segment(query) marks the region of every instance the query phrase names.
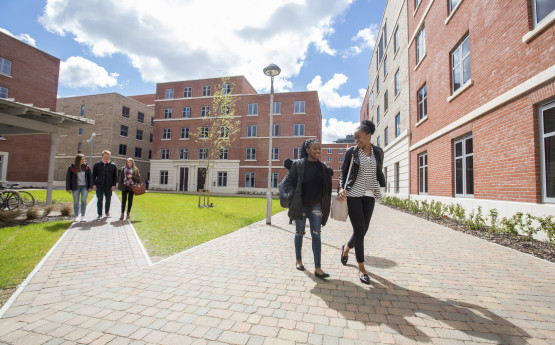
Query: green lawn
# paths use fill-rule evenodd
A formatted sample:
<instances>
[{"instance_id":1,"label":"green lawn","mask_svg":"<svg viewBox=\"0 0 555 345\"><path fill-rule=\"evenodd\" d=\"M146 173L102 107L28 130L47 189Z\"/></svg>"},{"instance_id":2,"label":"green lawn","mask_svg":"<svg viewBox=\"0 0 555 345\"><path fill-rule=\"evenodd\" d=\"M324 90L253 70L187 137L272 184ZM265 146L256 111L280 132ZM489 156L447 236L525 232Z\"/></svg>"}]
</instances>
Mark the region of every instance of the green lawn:
<instances>
[{"instance_id":1,"label":"green lawn","mask_svg":"<svg viewBox=\"0 0 555 345\"><path fill-rule=\"evenodd\" d=\"M53 203L62 203L73 202L73 195L64 190L53 190L52 199ZM36 201L46 202L46 198L47 190L25 190L32 194ZM93 190L88 194L87 201L90 201L95 195L95 191Z\"/></svg>"}]
</instances>

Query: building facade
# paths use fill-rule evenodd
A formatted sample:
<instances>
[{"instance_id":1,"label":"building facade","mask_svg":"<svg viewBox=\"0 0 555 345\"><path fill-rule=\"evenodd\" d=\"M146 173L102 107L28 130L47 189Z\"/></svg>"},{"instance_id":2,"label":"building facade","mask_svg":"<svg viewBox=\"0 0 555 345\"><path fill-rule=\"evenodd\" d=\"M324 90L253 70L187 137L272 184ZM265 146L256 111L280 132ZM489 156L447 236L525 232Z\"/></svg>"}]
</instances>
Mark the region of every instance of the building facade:
<instances>
[{"instance_id":1,"label":"building facade","mask_svg":"<svg viewBox=\"0 0 555 345\"><path fill-rule=\"evenodd\" d=\"M244 76L229 77L225 82L220 78L161 83L157 84L155 108L153 151L151 165L151 188L163 190L174 190L188 192L195 192L206 184L213 193L236 193L240 191L252 193L263 193L267 190L268 172L268 159L270 126L270 94L258 94ZM272 187L277 193L277 185L288 172L282 165L285 158L299 159L301 145L308 138L321 138L321 114L317 92L304 92L274 93L274 104L272 134L272 172L271 181ZM234 114L240 125L239 133L231 138L231 144L214 163L206 176L207 162L205 158L207 143L198 135L202 127L209 131L213 119L210 109L216 90L228 90L236 99Z\"/></svg>"},{"instance_id":2,"label":"building facade","mask_svg":"<svg viewBox=\"0 0 555 345\"><path fill-rule=\"evenodd\" d=\"M54 110L56 106L60 60L19 40L0 32L0 98L12 99L18 103L32 104L36 107ZM48 168L50 156L51 136L47 134L36 134L32 135L11 135L0 138L0 181L17 182L25 186L45 187L48 179ZM30 162L35 166L46 167L43 169L29 169Z\"/></svg>"},{"instance_id":3,"label":"building facade","mask_svg":"<svg viewBox=\"0 0 555 345\"><path fill-rule=\"evenodd\" d=\"M116 93L61 98L57 99L57 111L79 115L95 121L95 125L84 128L66 129L61 129L59 133L55 169L55 184L59 186L65 185L65 176L69 165L73 163L77 153L85 154L87 163L100 161L102 150L109 150L112 154L111 159L119 169L123 167L128 156L133 158L141 174L141 178L144 182L149 176L152 141L154 109L140 102ZM92 145L89 141L93 136Z\"/></svg>"},{"instance_id":4,"label":"building facade","mask_svg":"<svg viewBox=\"0 0 555 345\"><path fill-rule=\"evenodd\" d=\"M555 3L547 1L443 0L408 0L408 54L410 77L410 164L411 196L418 199L432 199L447 203L456 202L471 210L481 205L487 215L489 209L496 208L500 216L511 216L517 212L530 213L538 216L555 214L555 125Z\"/></svg>"},{"instance_id":5,"label":"building facade","mask_svg":"<svg viewBox=\"0 0 555 345\"><path fill-rule=\"evenodd\" d=\"M384 149L384 173L386 180L386 193L406 198L409 194L409 141L410 137L409 122L409 91L408 84L409 72L407 48L408 40L407 15L407 3L415 0L398 0L387 2L379 29L376 43L369 67L369 75L368 100L364 102L361 112L361 119L370 119L376 126L376 130L371 140L373 144Z\"/></svg>"}]
</instances>

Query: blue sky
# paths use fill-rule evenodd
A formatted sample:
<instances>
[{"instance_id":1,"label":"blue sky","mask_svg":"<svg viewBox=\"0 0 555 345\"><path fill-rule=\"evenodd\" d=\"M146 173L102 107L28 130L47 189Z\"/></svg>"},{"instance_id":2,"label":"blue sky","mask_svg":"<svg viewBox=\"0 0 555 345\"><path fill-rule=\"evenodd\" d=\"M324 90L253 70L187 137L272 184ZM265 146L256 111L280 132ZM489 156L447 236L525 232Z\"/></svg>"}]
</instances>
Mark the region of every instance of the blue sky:
<instances>
[{"instance_id":1,"label":"blue sky","mask_svg":"<svg viewBox=\"0 0 555 345\"><path fill-rule=\"evenodd\" d=\"M147 0L0 0L0 31L10 34L60 59L61 63L58 96L64 97L112 92L128 95L155 93L155 82L208 78L226 75L245 75L260 93L269 92L269 79L261 71L268 63L274 63L281 67L283 73L275 80L277 91L295 91L318 90L323 118L323 142L330 142L351 132L358 120L363 97L368 84L368 65L386 0L187 0L159 0L155 2Z\"/></svg>"}]
</instances>

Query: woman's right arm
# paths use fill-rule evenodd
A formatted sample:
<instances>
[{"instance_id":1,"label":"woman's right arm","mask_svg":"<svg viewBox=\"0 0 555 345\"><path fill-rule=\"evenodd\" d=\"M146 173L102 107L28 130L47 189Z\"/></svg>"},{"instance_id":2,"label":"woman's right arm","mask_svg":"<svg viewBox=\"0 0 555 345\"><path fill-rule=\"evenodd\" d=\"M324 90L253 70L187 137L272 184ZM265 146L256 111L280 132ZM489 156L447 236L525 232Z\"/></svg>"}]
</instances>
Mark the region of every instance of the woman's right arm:
<instances>
[{"instance_id":1,"label":"woman's right arm","mask_svg":"<svg viewBox=\"0 0 555 345\"><path fill-rule=\"evenodd\" d=\"M70 192L72 189L71 182L72 176L71 167L72 166L68 167L66 175L66 191Z\"/></svg>"},{"instance_id":2,"label":"woman's right arm","mask_svg":"<svg viewBox=\"0 0 555 345\"><path fill-rule=\"evenodd\" d=\"M350 164L352 157L353 150L352 149L348 149L345 154L344 159L344 160L339 178L338 194L338 198L343 200L346 196L346 190L344 189L347 183L347 181L346 180Z\"/></svg>"}]
</instances>

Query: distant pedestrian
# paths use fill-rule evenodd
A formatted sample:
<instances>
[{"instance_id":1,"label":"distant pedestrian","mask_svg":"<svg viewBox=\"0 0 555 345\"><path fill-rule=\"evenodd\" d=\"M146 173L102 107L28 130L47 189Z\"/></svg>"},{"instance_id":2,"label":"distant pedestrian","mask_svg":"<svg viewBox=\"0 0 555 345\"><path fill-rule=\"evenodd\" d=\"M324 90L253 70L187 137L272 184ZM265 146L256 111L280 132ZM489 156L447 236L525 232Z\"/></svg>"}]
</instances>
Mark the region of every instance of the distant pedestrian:
<instances>
[{"instance_id":1,"label":"distant pedestrian","mask_svg":"<svg viewBox=\"0 0 555 345\"><path fill-rule=\"evenodd\" d=\"M68 167L66 175L66 191L73 194L74 210L75 221L85 221L85 214L87 203L87 199L88 193L92 190L93 184L90 168L86 163L85 156L82 154L77 154L74 163ZM79 203L81 214L79 217Z\"/></svg>"},{"instance_id":2,"label":"distant pedestrian","mask_svg":"<svg viewBox=\"0 0 555 345\"><path fill-rule=\"evenodd\" d=\"M283 164L285 168L289 171L290 170L293 163L293 162L289 157L285 159ZM289 218L289 224L292 224L293 221L292 218Z\"/></svg>"},{"instance_id":3,"label":"distant pedestrian","mask_svg":"<svg viewBox=\"0 0 555 345\"><path fill-rule=\"evenodd\" d=\"M135 184L140 183L140 176L139 169L135 165L133 158L127 158L126 165L122 168L119 179L119 188L122 192L122 201L120 221L124 219L124 214L127 202L127 219L130 220L130 213L132 206L134 193L131 187Z\"/></svg>"},{"instance_id":4,"label":"distant pedestrian","mask_svg":"<svg viewBox=\"0 0 555 345\"><path fill-rule=\"evenodd\" d=\"M94 164L92 173L93 187L96 191L98 219L102 218L103 201L104 197L106 199L104 204L106 217L110 217L109 211L110 209L111 197L117 183L117 168L115 164L110 161L111 152L105 149L102 153L102 160Z\"/></svg>"},{"instance_id":5,"label":"distant pedestrian","mask_svg":"<svg viewBox=\"0 0 555 345\"><path fill-rule=\"evenodd\" d=\"M289 172L289 176L285 178L284 185L285 195L290 196L289 217L295 221L296 231L295 238L296 268L301 271L305 270L302 260L302 246L307 217L309 221L312 240L312 249L314 257L315 273L316 277L324 279L330 276L321 269L321 229L326 223L330 212L333 170L320 161L321 145L316 139L308 139L302 144L301 154L303 158L293 162Z\"/></svg>"},{"instance_id":6,"label":"distant pedestrian","mask_svg":"<svg viewBox=\"0 0 555 345\"><path fill-rule=\"evenodd\" d=\"M381 199L381 192L380 187L385 187L385 178L383 172L383 150L371 144L371 136L375 131L375 124L368 120L364 120L354 133L356 145L346 151L341 173L339 179L338 200L347 200L349 218L353 227L353 234L347 244L342 246L341 261L343 265L347 265L349 249L354 248L358 265L360 281L365 284L370 284L370 279L365 268L364 238L368 230L376 199ZM352 160L351 175L347 175Z\"/></svg>"}]
</instances>

